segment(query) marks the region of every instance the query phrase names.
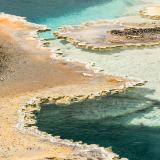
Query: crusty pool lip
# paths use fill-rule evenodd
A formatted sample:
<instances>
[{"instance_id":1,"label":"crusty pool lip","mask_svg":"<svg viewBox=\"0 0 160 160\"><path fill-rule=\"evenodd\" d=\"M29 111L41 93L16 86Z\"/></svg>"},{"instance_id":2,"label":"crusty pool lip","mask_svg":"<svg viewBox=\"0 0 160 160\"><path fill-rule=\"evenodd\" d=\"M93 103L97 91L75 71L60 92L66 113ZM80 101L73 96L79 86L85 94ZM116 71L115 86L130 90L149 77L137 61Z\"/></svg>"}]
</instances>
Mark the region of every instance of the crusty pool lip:
<instances>
[{"instance_id":1,"label":"crusty pool lip","mask_svg":"<svg viewBox=\"0 0 160 160\"><path fill-rule=\"evenodd\" d=\"M41 104L48 103L62 104L65 105L82 101L85 101L89 99L99 98L102 96L106 96L111 95L117 93L126 92L127 88L131 88L135 86L140 86L146 82L140 81L139 83L137 82L129 83L123 88L119 89L115 89L107 91L104 90L96 93L92 93L89 95L59 96L52 97L48 96L42 97L35 97L28 101L23 105L22 105L18 111L18 118L19 116L18 122L16 127L21 133L34 135L51 142L55 145L62 146L67 146L73 148L74 148L76 156L80 156L78 155L85 156L90 155L90 153L95 152L100 156L102 160L107 160L105 159L111 160L116 157L116 158L120 159L119 155L116 154L111 151L110 148L108 149L99 146L95 144L90 145L80 142L75 142L72 140L62 139L58 136L52 136L52 135L45 132L40 131L36 125L36 119L35 112L39 112L41 108Z\"/></svg>"}]
</instances>

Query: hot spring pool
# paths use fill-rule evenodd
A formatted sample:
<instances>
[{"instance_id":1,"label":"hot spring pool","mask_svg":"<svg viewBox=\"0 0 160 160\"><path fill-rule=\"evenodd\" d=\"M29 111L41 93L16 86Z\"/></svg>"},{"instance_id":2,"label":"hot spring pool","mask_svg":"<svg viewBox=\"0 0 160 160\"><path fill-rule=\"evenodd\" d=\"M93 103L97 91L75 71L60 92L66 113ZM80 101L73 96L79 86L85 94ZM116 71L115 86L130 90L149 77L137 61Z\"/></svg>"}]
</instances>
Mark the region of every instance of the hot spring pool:
<instances>
[{"instance_id":1,"label":"hot spring pool","mask_svg":"<svg viewBox=\"0 0 160 160\"><path fill-rule=\"evenodd\" d=\"M53 104L44 104L42 107L40 112L36 114L37 120L37 125L40 131L44 131L53 135L54 136L58 136L60 135L62 139L72 139L75 141L82 141L89 144L98 144L101 146L107 147L112 146L114 152L118 153L121 156L129 158L129 160L160 160L160 154L159 150L160 146L160 118L156 117L152 112L156 109L158 113L160 110L160 103L147 99L137 99L125 97L112 96L96 100L92 100L85 102L76 103L65 106L60 106ZM148 122L148 121L156 123L151 127Z\"/></svg>"}]
</instances>

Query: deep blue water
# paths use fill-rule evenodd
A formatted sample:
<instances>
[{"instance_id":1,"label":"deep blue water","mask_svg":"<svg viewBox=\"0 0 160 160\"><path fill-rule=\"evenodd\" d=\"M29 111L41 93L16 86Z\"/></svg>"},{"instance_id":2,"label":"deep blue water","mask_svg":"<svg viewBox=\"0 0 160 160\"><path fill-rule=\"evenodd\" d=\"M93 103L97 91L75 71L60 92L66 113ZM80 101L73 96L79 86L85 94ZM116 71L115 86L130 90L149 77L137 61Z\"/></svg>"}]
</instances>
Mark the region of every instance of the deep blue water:
<instances>
[{"instance_id":1,"label":"deep blue water","mask_svg":"<svg viewBox=\"0 0 160 160\"><path fill-rule=\"evenodd\" d=\"M76 141L82 141L89 144L98 144L101 146L108 147L112 145L113 151L124 157L126 157L132 160L160 160L160 127L159 123L160 117L156 125L158 126L152 127L147 124L148 119L147 115L151 114L155 107L159 112L160 108L160 103L147 99L142 99L144 98L137 99L125 97L116 97L108 97L97 100L92 100L85 102L76 103L65 106L60 106L52 104L43 104L40 112L36 114L37 116L37 125L41 131L45 131L54 135L60 135L62 139L72 139ZM155 120L156 116L154 114L149 120L151 122ZM142 121L142 120L142 118L146 117L146 119ZM133 124L136 119L137 124Z\"/></svg>"}]
</instances>

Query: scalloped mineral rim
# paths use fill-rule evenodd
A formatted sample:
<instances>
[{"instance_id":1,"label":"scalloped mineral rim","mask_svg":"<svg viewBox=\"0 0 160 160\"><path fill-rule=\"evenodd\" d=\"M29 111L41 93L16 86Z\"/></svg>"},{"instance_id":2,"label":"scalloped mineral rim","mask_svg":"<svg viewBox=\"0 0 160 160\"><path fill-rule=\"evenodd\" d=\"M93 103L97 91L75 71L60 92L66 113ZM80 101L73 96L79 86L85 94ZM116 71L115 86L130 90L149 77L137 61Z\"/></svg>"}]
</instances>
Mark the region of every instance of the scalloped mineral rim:
<instances>
[{"instance_id":1,"label":"scalloped mineral rim","mask_svg":"<svg viewBox=\"0 0 160 160\"><path fill-rule=\"evenodd\" d=\"M141 30L148 29L154 29L159 27L160 23L154 23L156 22L150 23L135 23L119 22L115 22L107 20L99 20L101 21L91 22L86 23L78 26L66 26L62 28L59 28L54 34L58 39L62 39L67 41L68 42L69 42L77 47L90 50L101 51L117 49L124 49L130 47L143 47L147 46L149 47L153 46L160 45L160 27L158 34L153 32L147 33L142 32ZM134 29L138 30L140 36L134 36L130 35L129 34L130 38L116 34L112 34L111 31L115 30L124 32L127 29Z\"/></svg>"},{"instance_id":2,"label":"scalloped mineral rim","mask_svg":"<svg viewBox=\"0 0 160 160\"><path fill-rule=\"evenodd\" d=\"M142 17L156 20L160 20L160 6L149 6L151 7L147 7L143 9L139 12Z\"/></svg>"},{"instance_id":3,"label":"scalloped mineral rim","mask_svg":"<svg viewBox=\"0 0 160 160\"><path fill-rule=\"evenodd\" d=\"M127 160L127 158L120 158L117 154L113 153L111 149L107 148L101 147L95 144L89 145L85 144L81 142L73 142L72 140L62 139L58 136L54 137L52 135L48 134L45 132L41 132L36 125L36 118L35 113L39 112L42 106L42 104L49 103L57 104L66 105L70 103L74 103L103 96L123 92L128 88L139 85L140 85L144 84L141 82L131 82L133 83L128 83L122 87L118 87L113 89L107 90L103 90L93 93L89 94L85 92L84 94L78 95L70 95L56 96L56 95L40 97L35 97L21 106L18 112L19 118L18 122L17 127L21 132L38 136L43 139L51 141L54 144L60 146L65 146L73 148L75 152L74 154L77 158L81 159L84 157L86 158L106 160Z\"/></svg>"}]
</instances>

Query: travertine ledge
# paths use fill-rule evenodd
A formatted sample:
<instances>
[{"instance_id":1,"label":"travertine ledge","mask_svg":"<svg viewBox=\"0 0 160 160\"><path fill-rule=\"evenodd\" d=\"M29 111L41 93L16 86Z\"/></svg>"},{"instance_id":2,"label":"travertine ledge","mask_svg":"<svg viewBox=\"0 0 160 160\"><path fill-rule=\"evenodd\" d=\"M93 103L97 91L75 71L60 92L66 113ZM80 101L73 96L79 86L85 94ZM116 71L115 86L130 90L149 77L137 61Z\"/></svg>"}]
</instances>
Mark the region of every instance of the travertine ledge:
<instances>
[{"instance_id":1,"label":"travertine ledge","mask_svg":"<svg viewBox=\"0 0 160 160\"><path fill-rule=\"evenodd\" d=\"M147 47L155 46L160 44L160 23L156 22L148 23L133 23L121 22L117 22L106 20L100 20L102 21L90 22L86 23L79 26L68 26L61 28L58 29L54 34L58 39L67 40L65 41L69 42L77 47L85 49L93 50L98 51L103 51L117 49L123 49L131 47L142 47L149 46Z\"/></svg>"}]
</instances>

